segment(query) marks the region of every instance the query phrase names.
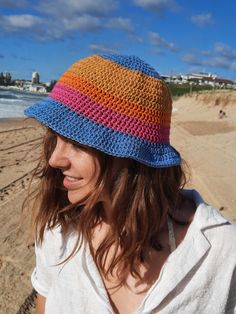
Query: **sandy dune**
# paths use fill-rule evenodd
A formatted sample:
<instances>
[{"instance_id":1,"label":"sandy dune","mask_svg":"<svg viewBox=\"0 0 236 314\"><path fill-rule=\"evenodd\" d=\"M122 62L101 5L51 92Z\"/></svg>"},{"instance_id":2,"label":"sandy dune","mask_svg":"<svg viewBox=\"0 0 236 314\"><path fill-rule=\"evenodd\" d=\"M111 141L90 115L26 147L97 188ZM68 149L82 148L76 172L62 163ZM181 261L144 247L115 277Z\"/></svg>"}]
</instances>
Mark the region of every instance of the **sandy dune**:
<instances>
[{"instance_id":1,"label":"sandy dune","mask_svg":"<svg viewBox=\"0 0 236 314\"><path fill-rule=\"evenodd\" d=\"M191 168L192 179L190 185L198 189L202 194L206 201L222 211L227 218L236 221L236 119L236 92L228 93L223 92L216 97L217 93L209 96L209 94L197 95L190 97L182 97L174 102L174 112L172 120L171 140L173 144L180 152ZM226 112L227 117L223 119L218 119L218 113L221 108ZM216 98L218 100L216 106Z\"/></svg>"},{"instance_id":2,"label":"sandy dune","mask_svg":"<svg viewBox=\"0 0 236 314\"><path fill-rule=\"evenodd\" d=\"M183 97L174 102L173 126L171 132L171 143L181 152L183 157L191 167L192 178L188 185L196 187L200 191L207 202L222 210L222 214L232 220L236 220L236 195L235 191L236 179L236 93L223 93L219 94ZM34 263L34 255L33 248L27 240L27 235L23 231L25 226L19 227L20 209L28 185L31 172L35 165L35 161L39 155L42 132L36 123L30 120L24 122L20 119L0 121L0 146L1 162L0 169L1 179L0 196L1 200L0 221L0 241L1 245L0 256L0 314L23 313L34 313L34 308L29 311L24 310L18 311L32 290L30 276ZM222 108L226 111L227 117L219 120L217 113ZM29 304L28 300L25 305Z\"/></svg>"}]
</instances>

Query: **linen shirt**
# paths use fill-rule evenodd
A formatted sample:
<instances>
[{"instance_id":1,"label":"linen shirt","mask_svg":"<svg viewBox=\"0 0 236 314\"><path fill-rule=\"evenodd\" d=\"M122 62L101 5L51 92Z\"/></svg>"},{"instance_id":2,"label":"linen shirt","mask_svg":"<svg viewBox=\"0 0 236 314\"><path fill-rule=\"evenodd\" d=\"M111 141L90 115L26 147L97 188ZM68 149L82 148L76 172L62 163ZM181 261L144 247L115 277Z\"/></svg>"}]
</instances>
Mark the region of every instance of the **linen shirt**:
<instances>
[{"instance_id":1,"label":"linen shirt","mask_svg":"<svg viewBox=\"0 0 236 314\"><path fill-rule=\"evenodd\" d=\"M197 192L193 190L183 191L188 198L192 198L195 202L197 207L194 217L182 242L168 257L162 268L158 278L149 290L138 308L134 313L141 314L161 313L165 314L174 313L228 314L236 313L236 225L228 221L215 209L205 203ZM57 265L71 253L77 236L73 235L63 239L59 226L52 231L46 230L44 240L41 246L36 246L36 267L33 272L31 278L33 286L38 293L46 297L45 314L103 314L114 313L110 303L108 295L100 275L87 245L83 243L81 248L72 259L61 265Z\"/></svg>"}]
</instances>

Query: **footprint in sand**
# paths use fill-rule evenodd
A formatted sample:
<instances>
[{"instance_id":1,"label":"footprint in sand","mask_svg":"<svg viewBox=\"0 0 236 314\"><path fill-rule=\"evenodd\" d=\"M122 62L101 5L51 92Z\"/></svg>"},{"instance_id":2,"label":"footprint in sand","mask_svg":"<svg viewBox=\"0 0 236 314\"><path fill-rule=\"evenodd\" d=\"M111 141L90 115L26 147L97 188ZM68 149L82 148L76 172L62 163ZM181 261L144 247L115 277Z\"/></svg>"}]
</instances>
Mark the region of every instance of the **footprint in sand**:
<instances>
[{"instance_id":1,"label":"footprint in sand","mask_svg":"<svg viewBox=\"0 0 236 314\"><path fill-rule=\"evenodd\" d=\"M219 211L223 211L227 210L227 207L223 206L222 205L219 209Z\"/></svg>"}]
</instances>

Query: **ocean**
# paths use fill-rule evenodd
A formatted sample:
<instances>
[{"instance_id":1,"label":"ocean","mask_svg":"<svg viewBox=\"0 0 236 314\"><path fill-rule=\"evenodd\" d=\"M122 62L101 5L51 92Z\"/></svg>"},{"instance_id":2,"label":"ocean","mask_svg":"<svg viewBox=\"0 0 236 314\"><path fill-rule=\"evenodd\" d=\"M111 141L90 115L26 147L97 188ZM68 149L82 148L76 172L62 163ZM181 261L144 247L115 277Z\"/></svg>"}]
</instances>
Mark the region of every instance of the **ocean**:
<instances>
[{"instance_id":1,"label":"ocean","mask_svg":"<svg viewBox=\"0 0 236 314\"><path fill-rule=\"evenodd\" d=\"M26 93L18 91L6 90L0 89L0 118L8 118L21 117L25 117L24 114L24 109L40 100L41 99L45 97L45 95L37 94Z\"/></svg>"}]
</instances>

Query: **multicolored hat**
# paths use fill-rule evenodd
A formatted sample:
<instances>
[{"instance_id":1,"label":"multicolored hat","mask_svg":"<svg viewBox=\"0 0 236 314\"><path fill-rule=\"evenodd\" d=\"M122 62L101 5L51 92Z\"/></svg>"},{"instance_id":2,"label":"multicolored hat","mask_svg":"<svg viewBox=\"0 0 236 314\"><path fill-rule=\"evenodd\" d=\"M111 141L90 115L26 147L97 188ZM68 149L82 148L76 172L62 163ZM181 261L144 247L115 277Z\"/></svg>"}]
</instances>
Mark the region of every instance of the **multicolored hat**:
<instances>
[{"instance_id":1,"label":"multicolored hat","mask_svg":"<svg viewBox=\"0 0 236 314\"><path fill-rule=\"evenodd\" d=\"M62 136L92 147L114 156L131 158L153 167L167 167L181 164L180 154L170 145L169 138L172 104L172 100L168 87L154 68L135 56L109 55L93 55L75 63L63 74L48 97L25 110L26 115L35 118Z\"/></svg>"}]
</instances>

